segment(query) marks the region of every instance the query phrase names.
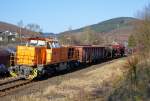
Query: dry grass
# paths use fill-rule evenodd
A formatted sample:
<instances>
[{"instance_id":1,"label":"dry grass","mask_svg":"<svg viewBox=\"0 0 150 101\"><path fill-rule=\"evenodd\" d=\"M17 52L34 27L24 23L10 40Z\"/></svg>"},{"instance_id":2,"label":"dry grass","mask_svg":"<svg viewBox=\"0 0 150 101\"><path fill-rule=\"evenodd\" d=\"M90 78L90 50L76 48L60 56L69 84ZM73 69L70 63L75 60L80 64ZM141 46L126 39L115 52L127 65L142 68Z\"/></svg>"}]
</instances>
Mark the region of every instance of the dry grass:
<instances>
[{"instance_id":1,"label":"dry grass","mask_svg":"<svg viewBox=\"0 0 150 101\"><path fill-rule=\"evenodd\" d=\"M49 101L49 100L43 97L37 97L33 95L29 95L31 96L23 96L19 97L15 97L10 101Z\"/></svg>"},{"instance_id":2,"label":"dry grass","mask_svg":"<svg viewBox=\"0 0 150 101\"><path fill-rule=\"evenodd\" d=\"M111 98L111 101L118 101L116 100L123 101L150 101L149 98L150 100L150 94L149 96L150 88L150 78L149 80L150 74L150 58L148 56L144 56L142 53L142 55L138 54L138 55L136 54L131 56L127 59L126 65L125 63L125 68L127 68L128 72L126 72L126 76L125 76L126 78L122 84L121 84L119 88L114 91L115 92L111 94L109 98Z\"/></svg>"},{"instance_id":3,"label":"dry grass","mask_svg":"<svg viewBox=\"0 0 150 101\"><path fill-rule=\"evenodd\" d=\"M122 80L125 70L124 71L123 65L125 62L124 58L123 60L118 60L117 62L106 65L91 71L83 73L81 78L72 78L64 80L59 84L57 85L50 85L41 91L34 94L28 96L18 97L14 98L12 101L52 101L89 101L93 100L102 101L106 99L109 95L113 89L113 88L117 86L120 81L121 80Z\"/></svg>"}]
</instances>

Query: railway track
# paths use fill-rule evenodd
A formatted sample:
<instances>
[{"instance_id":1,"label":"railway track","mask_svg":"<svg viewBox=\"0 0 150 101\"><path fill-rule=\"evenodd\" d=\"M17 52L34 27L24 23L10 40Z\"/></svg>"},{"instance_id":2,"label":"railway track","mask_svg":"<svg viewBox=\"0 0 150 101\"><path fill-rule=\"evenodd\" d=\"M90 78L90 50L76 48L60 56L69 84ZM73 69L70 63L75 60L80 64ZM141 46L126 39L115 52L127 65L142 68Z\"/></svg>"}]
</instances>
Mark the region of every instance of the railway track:
<instances>
[{"instance_id":1,"label":"railway track","mask_svg":"<svg viewBox=\"0 0 150 101\"><path fill-rule=\"evenodd\" d=\"M10 78L12 77L0 77L0 82Z\"/></svg>"},{"instance_id":2,"label":"railway track","mask_svg":"<svg viewBox=\"0 0 150 101\"><path fill-rule=\"evenodd\" d=\"M9 83L22 79L21 77L8 77L0 79L0 86L5 84Z\"/></svg>"},{"instance_id":3,"label":"railway track","mask_svg":"<svg viewBox=\"0 0 150 101\"><path fill-rule=\"evenodd\" d=\"M30 80L23 80L22 78L18 77L16 78L12 78L6 79L2 81L0 81L0 97L4 96L8 94L12 91L19 87L23 86L30 83L32 81Z\"/></svg>"}]
</instances>

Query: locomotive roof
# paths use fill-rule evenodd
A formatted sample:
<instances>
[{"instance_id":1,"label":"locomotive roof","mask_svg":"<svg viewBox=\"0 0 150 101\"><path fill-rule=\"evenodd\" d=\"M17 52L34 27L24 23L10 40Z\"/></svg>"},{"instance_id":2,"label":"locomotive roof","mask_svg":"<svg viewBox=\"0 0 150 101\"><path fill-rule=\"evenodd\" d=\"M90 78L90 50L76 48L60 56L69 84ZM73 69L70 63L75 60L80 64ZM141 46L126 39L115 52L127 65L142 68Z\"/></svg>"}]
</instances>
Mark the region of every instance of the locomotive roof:
<instances>
[{"instance_id":1,"label":"locomotive roof","mask_svg":"<svg viewBox=\"0 0 150 101\"><path fill-rule=\"evenodd\" d=\"M37 37L35 38L25 38L25 40L39 40L51 42L59 42L53 38L43 38Z\"/></svg>"},{"instance_id":2,"label":"locomotive roof","mask_svg":"<svg viewBox=\"0 0 150 101\"><path fill-rule=\"evenodd\" d=\"M101 45L76 45L78 46L74 46L77 47L105 47Z\"/></svg>"}]
</instances>

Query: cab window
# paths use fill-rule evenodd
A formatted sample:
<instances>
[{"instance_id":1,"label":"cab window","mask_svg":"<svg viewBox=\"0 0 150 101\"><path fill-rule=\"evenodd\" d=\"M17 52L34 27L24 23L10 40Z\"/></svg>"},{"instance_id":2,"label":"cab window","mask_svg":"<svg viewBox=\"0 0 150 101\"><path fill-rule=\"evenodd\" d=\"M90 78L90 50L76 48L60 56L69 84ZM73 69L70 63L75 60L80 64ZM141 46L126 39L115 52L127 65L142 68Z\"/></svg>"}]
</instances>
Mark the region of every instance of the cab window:
<instances>
[{"instance_id":1,"label":"cab window","mask_svg":"<svg viewBox=\"0 0 150 101\"><path fill-rule=\"evenodd\" d=\"M46 42L42 40L31 40L26 44L29 46L46 46Z\"/></svg>"}]
</instances>

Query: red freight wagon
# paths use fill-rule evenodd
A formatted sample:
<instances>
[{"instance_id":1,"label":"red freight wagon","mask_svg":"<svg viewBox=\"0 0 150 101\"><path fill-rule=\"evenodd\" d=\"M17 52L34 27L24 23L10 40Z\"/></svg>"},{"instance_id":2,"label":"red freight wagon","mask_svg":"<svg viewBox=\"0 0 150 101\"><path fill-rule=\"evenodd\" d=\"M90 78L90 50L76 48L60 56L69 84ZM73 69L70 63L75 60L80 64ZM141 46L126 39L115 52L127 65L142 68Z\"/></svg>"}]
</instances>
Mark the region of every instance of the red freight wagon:
<instances>
[{"instance_id":1,"label":"red freight wagon","mask_svg":"<svg viewBox=\"0 0 150 101\"><path fill-rule=\"evenodd\" d=\"M106 47L99 46L95 46L87 45L83 46L85 45L81 46L75 46L76 48L79 52L79 61L82 63L88 63L99 60L104 58L105 48Z\"/></svg>"},{"instance_id":2,"label":"red freight wagon","mask_svg":"<svg viewBox=\"0 0 150 101\"><path fill-rule=\"evenodd\" d=\"M118 56L123 56L125 52L125 47L123 45L119 44L114 44L116 45L112 45L112 48L114 51L113 55Z\"/></svg>"}]
</instances>

